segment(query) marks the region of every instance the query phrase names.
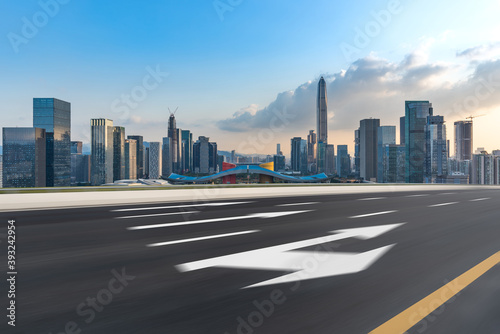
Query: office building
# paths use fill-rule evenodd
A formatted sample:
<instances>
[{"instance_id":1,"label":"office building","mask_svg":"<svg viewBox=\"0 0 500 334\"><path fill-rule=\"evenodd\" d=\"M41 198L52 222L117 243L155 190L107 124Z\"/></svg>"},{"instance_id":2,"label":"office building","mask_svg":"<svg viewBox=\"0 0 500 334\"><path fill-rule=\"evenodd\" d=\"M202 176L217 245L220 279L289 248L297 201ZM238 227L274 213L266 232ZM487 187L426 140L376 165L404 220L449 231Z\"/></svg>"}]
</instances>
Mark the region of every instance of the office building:
<instances>
[{"instance_id":1,"label":"office building","mask_svg":"<svg viewBox=\"0 0 500 334\"><path fill-rule=\"evenodd\" d=\"M277 146L277 150L276 155L282 155L281 146L282 145L278 143Z\"/></svg>"},{"instance_id":2,"label":"office building","mask_svg":"<svg viewBox=\"0 0 500 334\"><path fill-rule=\"evenodd\" d=\"M382 183L384 179L384 149L385 145L396 145L396 126L381 126L378 128L377 139L377 182Z\"/></svg>"},{"instance_id":3,"label":"office building","mask_svg":"<svg viewBox=\"0 0 500 334\"><path fill-rule=\"evenodd\" d=\"M160 179L162 171L162 146L160 142L150 142L149 145L149 179Z\"/></svg>"},{"instance_id":4,"label":"office building","mask_svg":"<svg viewBox=\"0 0 500 334\"><path fill-rule=\"evenodd\" d=\"M6 188L39 187L46 187L46 132L44 128L3 128L2 185Z\"/></svg>"},{"instance_id":5,"label":"office building","mask_svg":"<svg viewBox=\"0 0 500 334\"><path fill-rule=\"evenodd\" d=\"M149 150L149 142L145 142L143 143L144 147L144 178L148 179L149 177L149 155L150 157Z\"/></svg>"},{"instance_id":6,"label":"office building","mask_svg":"<svg viewBox=\"0 0 500 334\"><path fill-rule=\"evenodd\" d=\"M347 178L351 173L351 158L349 154L348 153L348 145L337 145L336 167L336 173L339 177L343 178Z\"/></svg>"},{"instance_id":7,"label":"office building","mask_svg":"<svg viewBox=\"0 0 500 334\"><path fill-rule=\"evenodd\" d=\"M273 159L274 165L274 171L280 172L281 171L285 171L286 166L285 165L286 161L285 160L285 156L283 155L274 155Z\"/></svg>"},{"instance_id":8,"label":"office building","mask_svg":"<svg viewBox=\"0 0 500 334\"><path fill-rule=\"evenodd\" d=\"M135 140L136 142L136 160L137 164L136 169L136 174L138 179L146 177L145 176L145 156L144 145L143 136L135 135L130 135L126 137L128 138L127 139Z\"/></svg>"},{"instance_id":9,"label":"office building","mask_svg":"<svg viewBox=\"0 0 500 334\"><path fill-rule=\"evenodd\" d=\"M335 173L335 154L334 145L332 145L328 144L327 146L326 144L326 157L325 174L330 175L334 175Z\"/></svg>"},{"instance_id":10,"label":"office building","mask_svg":"<svg viewBox=\"0 0 500 334\"><path fill-rule=\"evenodd\" d=\"M405 157L405 179L406 183L424 183L424 175L426 151L426 135L425 130L427 123L427 117L433 115L432 103L428 101L405 101L405 146L406 150Z\"/></svg>"},{"instance_id":11,"label":"office building","mask_svg":"<svg viewBox=\"0 0 500 334\"><path fill-rule=\"evenodd\" d=\"M471 160L473 152L473 121L458 121L454 123L455 149L455 159L459 161Z\"/></svg>"},{"instance_id":12,"label":"office building","mask_svg":"<svg viewBox=\"0 0 500 334\"><path fill-rule=\"evenodd\" d=\"M328 142L328 130L327 125L328 117L327 113L328 111L328 107L326 83L322 76L318 84L317 97L317 136L316 140L317 146L316 160L317 172L320 173L325 172L326 166L326 146Z\"/></svg>"},{"instance_id":13,"label":"office building","mask_svg":"<svg viewBox=\"0 0 500 334\"><path fill-rule=\"evenodd\" d=\"M310 130L308 135L307 138L307 152L308 168L308 172L314 174L315 174L317 170L316 165L316 149L317 137L315 132L314 134L314 130Z\"/></svg>"},{"instance_id":14,"label":"office building","mask_svg":"<svg viewBox=\"0 0 500 334\"><path fill-rule=\"evenodd\" d=\"M216 172L217 166L217 144L214 142L209 142L209 138L204 136L200 136L198 140L193 144L193 165L195 173L204 174L212 174Z\"/></svg>"},{"instance_id":15,"label":"office building","mask_svg":"<svg viewBox=\"0 0 500 334\"><path fill-rule=\"evenodd\" d=\"M163 137L162 142L162 176L167 177L173 172L172 167L172 157L171 153L172 149L171 138L167 137Z\"/></svg>"},{"instance_id":16,"label":"office building","mask_svg":"<svg viewBox=\"0 0 500 334\"><path fill-rule=\"evenodd\" d=\"M378 133L378 129L380 125L380 119L365 119L360 121L360 129L359 127L360 135L360 177L367 181L375 181L377 177L377 155Z\"/></svg>"},{"instance_id":17,"label":"office building","mask_svg":"<svg viewBox=\"0 0 500 334\"><path fill-rule=\"evenodd\" d=\"M443 183L439 182L448 174L448 153L446 135L446 127L444 123L444 116L427 116L427 124L425 129L426 135L426 144L425 167L424 173L425 183Z\"/></svg>"},{"instance_id":18,"label":"office building","mask_svg":"<svg viewBox=\"0 0 500 334\"><path fill-rule=\"evenodd\" d=\"M77 153L71 153L71 185L89 185L91 181L91 156L87 154Z\"/></svg>"},{"instance_id":19,"label":"office building","mask_svg":"<svg viewBox=\"0 0 500 334\"><path fill-rule=\"evenodd\" d=\"M0 188L4 187L3 186L3 155L0 155Z\"/></svg>"},{"instance_id":20,"label":"office building","mask_svg":"<svg viewBox=\"0 0 500 334\"><path fill-rule=\"evenodd\" d=\"M383 176L382 180L378 181L384 183L405 183L405 146L403 145L387 144L382 146L383 154Z\"/></svg>"},{"instance_id":21,"label":"office building","mask_svg":"<svg viewBox=\"0 0 500 334\"><path fill-rule=\"evenodd\" d=\"M45 129L46 137L46 185L49 187L59 187L70 186L71 178L71 105L67 102L53 98L33 98L33 127Z\"/></svg>"},{"instance_id":22,"label":"office building","mask_svg":"<svg viewBox=\"0 0 500 334\"><path fill-rule=\"evenodd\" d=\"M354 175L356 179L360 179L360 132L359 127L355 132L355 138L354 142L355 144L354 163Z\"/></svg>"},{"instance_id":23,"label":"office building","mask_svg":"<svg viewBox=\"0 0 500 334\"><path fill-rule=\"evenodd\" d=\"M479 154L474 154L472 160L471 184L486 185L493 185L495 181L495 157L489 154L485 151L483 151Z\"/></svg>"},{"instance_id":24,"label":"office building","mask_svg":"<svg viewBox=\"0 0 500 334\"><path fill-rule=\"evenodd\" d=\"M295 137L291 139L291 167L293 171L298 172L304 175L307 174L307 141L302 139L301 137Z\"/></svg>"},{"instance_id":25,"label":"office building","mask_svg":"<svg viewBox=\"0 0 500 334\"><path fill-rule=\"evenodd\" d=\"M400 118L400 145L405 145L405 116L401 117Z\"/></svg>"},{"instance_id":26,"label":"office building","mask_svg":"<svg viewBox=\"0 0 500 334\"><path fill-rule=\"evenodd\" d=\"M192 172L193 168L193 134L189 131L191 130L181 130L182 150L182 164L181 169L183 174L186 173Z\"/></svg>"},{"instance_id":27,"label":"office building","mask_svg":"<svg viewBox=\"0 0 500 334\"><path fill-rule=\"evenodd\" d=\"M114 154L113 145L113 121L108 119L98 118L100 119L91 119L91 184L95 186L113 182L113 152Z\"/></svg>"},{"instance_id":28,"label":"office building","mask_svg":"<svg viewBox=\"0 0 500 334\"><path fill-rule=\"evenodd\" d=\"M120 126L114 126L113 131L113 181L125 179L125 128Z\"/></svg>"},{"instance_id":29,"label":"office building","mask_svg":"<svg viewBox=\"0 0 500 334\"><path fill-rule=\"evenodd\" d=\"M125 142L125 179L130 180L137 179L137 140L131 139L126 139Z\"/></svg>"}]
</instances>

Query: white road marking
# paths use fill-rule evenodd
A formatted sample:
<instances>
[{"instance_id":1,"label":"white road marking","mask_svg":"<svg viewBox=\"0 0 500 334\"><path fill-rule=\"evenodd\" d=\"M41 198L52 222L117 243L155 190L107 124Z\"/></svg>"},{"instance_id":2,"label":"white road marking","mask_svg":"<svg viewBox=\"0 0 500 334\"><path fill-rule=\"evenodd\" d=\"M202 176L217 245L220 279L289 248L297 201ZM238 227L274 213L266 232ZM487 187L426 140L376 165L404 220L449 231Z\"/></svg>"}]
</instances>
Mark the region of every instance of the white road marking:
<instances>
[{"instance_id":1,"label":"white road marking","mask_svg":"<svg viewBox=\"0 0 500 334\"><path fill-rule=\"evenodd\" d=\"M285 271L293 271L293 273L249 286L247 288L294 281L311 279L359 272L366 269L395 245L390 245L360 254L352 253L321 252L309 251L291 251L293 250L348 238L356 238L365 240L377 237L406 223L396 224L339 230L331 232L336 234L274 246L223 256L177 265L176 268L181 272L193 271L213 267ZM315 270L310 269L311 260L317 265Z\"/></svg>"},{"instance_id":2,"label":"white road marking","mask_svg":"<svg viewBox=\"0 0 500 334\"><path fill-rule=\"evenodd\" d=\"M397 210L393 210L391 211L385 211L372 213L359 215L348 217L351 218L360 218L372 216L381 215L386 214L393 213L397 212Z\"/></svg>"},{"instance_id":3,"label":"white road marking","mask_svg":"<svg viewBox=\"0 0 500 334\"><path fill-rule=\"evenodd\" d=\"M368 201L375 200L386 199L386 197L375 197L371 198L367 198L357 199L360 201Z\"/></svg>"},{"instance_id":4,"label":"white road marking","mask_svg":"<svg viewBox=\"0 0 500 334\"><path fill-rule=\"evenodd\" d=\"M180 205L163 206L157 207L151 207L135 208L131 208L121 209L111 210L111 212L117 212L136 211L149 210L168 209L183 208L196 207L209 206L207 207L227 206L232 205L243 204L252 203L252 201L248 201L244 202L230 202L200 203L198 204Z\"/></svg>"},{"instance_id":5,"label":"white road marking","mask_svg":"<svg viewBox=\"0 0 500 334\"><path fill-rule=\"evenodd\" d=\"M276 206L280 207L293 206L310 205L317 204L320 202L305 202L303 203L292 203L276 205Z\"/></svg>"},{"instance_id":6,"label":"white road marking","mask_svg":"<svg viewBox=\"0 0 500 334\"><path fill-rule=\"evenodd\" d=\"M253 233L260 232L260 230L247 230L249 231L244 231L240 232L230 233L215 235L200 237L187 239L179 240L164 242L156 243L147 245L147 247L156 247L170 245L198 241L205 240L235 236Z\"/></svg>"},{"instance_id":7,"label":"white road marking","mask_svg":"<svg viewBox=\"0 0 500 334\"><path fill-rule=\"evenodd\" d=\"M158 216L162 216L175 215L190 214L197 213L200 211L186 211L182 212L164 213L154 214L140 215L130 216L116 217L113 219L121 219L140 218L151 217Z\"/></svg>"},{"instance_id":8,"label":"white road marking","mask_svg":"<svg viewBox=\"0 0 500 334\"><path fill-rule=\"evenodd\" d=\"M475 199L469 200L472 202L478 201L482 201L492 199L490 198L477 198L479 199Z\"/></svg>"},{"instance_id":9,"label":"white road marking","mask_svg":"<svg viewBox=\"0 0 500 334\"><path fill-rule=\"evenodd\" d=\"M459 202L449 202L447 203L443 203L431 205L427 206L429 207L436 207L445 206L457 204Z\"/></svg>"},{"instance_id":10,"label":"white road marking","mask_svg":"<svg viewBox=\"0 0 500 334\"><path fill-rule=\"evenodd\" d=\"M191 225L198 224L219 222L237 220L256 218L272 218L290 215L313 211L315 210L304 210L300 211L275 212L261 213L251 214L244 216L240 216L228 217L209 219L190 221L169 223L150 225L146 225L130 227L126 228L129 230L135 230L150 229L167 227L178 226Z\"/></svg>"},{"instance_id":11,"label":"white road marking","mask_svg":"<svg viewBox=\"0 0 500 334\"><path fill-rule=\"evenodd\" d=\"M455 194L457 193L450 192L448 193L441 193L438 195L448 195Z\"/></svg>"},{"instance_id":12,"label":"white road marking","mask_svg":"<svg viewBox=\"0 0 500 334\"><path fill-rule=\"evenodd\" d=\"M412 195L409 195L404 197L410 197L408 198L415 197L420 197L429 196L429 194L416 194Z\"/></svg>"}]
</instances>

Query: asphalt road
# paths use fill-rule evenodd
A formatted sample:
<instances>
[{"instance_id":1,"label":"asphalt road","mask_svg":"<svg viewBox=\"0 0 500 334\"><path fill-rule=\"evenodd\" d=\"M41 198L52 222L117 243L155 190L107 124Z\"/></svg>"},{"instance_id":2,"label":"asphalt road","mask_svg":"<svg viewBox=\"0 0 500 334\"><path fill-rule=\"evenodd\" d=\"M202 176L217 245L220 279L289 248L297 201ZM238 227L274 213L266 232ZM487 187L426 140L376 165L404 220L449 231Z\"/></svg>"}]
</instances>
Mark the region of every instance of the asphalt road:
<instances>
[{"instance_id":1,"label":"asphalt road","mask_svg":"<svg viewBox=\"0 0 500 334\"><path fill-rule=\"evenodd\" d=\"M16 327L7 325L8 318L2 315L1 333L310 333L369 333L409 309L402 321L410 333L500 333L500 265L493 266L464 287L452 281L500 251L500 190L461 190L452 192L426 191L295 197L270 199L227 200L216 202L164 203L1 213L2 227L0 260L7 276L6 226L9 219L14 219L16 227ZM2 308L6 314L8 285L2 280ZM439 308L428 316L427 306L410 307L423 300ZM437 298L434 292L443 287L448 290Z\"/></svg>"}]
</instances>

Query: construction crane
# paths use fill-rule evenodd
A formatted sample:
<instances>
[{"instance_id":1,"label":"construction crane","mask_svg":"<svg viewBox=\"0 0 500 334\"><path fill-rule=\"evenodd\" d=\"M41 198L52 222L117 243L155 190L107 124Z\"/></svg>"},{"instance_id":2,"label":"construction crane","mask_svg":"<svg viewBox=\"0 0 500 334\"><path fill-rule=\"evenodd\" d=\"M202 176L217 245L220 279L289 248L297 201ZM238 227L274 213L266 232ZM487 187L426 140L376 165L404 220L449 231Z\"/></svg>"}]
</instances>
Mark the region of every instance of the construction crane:
<instances>
[{"instance_id":1,"label":"construction crane","mask_svg":"<svg viewBox=\"0 0 500 334\"><path fill-rule=\"evenodd\" d=\"M168 108L169 112L171 115L175 115L176 111L177 113L178 108L178 106L173 113L171 112L170 108Z\"/></svg>"},{"instance_id":2,"label":"construction crane","mask_svg":"<svg viewBox=\"0 0 500 334\"><path fill-rule=\"evenodd\" d=\"M473 119L476 118L484 116L487 116L485 114L474 116L472 115L468 117L466 117L466 119L470 119L472 123L473 121Z\"/></svg>"}]
</instances>

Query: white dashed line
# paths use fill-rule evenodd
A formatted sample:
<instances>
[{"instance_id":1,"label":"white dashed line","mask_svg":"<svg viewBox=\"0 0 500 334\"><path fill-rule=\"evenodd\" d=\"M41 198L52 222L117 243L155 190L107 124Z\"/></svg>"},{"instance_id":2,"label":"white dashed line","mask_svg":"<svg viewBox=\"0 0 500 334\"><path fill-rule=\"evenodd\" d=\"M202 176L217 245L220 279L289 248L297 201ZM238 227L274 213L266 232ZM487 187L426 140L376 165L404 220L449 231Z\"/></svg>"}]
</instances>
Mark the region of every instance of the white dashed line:
<instances>
[{"instance_id":1,"label":"white dashed line","mask_svg":"<svg viewBox=\"0 0 500 334\"><path fill-rule=\"evenodd\" d=\"M429 194L415 194L413 195L404 196L410 198L413 197L420 197L429 196Z\"/></svg>"},{"instance_id":2,"label":"white dashed line","mask_svg":"<svg viewBox=\"0 0 500 334\"><path fill-rule=\"evenodd\" d=\"M429 207L436 207L445 206L457 204L459 202L449 202L447 203L443 203L431 205L427 206Z\"/></svg>"},{"instance_id":3,"label":"white dashed line","mask_svg":"<svg viewBox=\"0 0 500 334\"><path fill-rule=\"evenodd\" d=\"M371 198L367 198L357 199L360 201L366 201L377 200L386 199L386 197L375 197Z\"/></svg>"},{"instance_id":4,"label":"white dashed line","mask_svg":"<svg viewBox=\"0 0 500 334\"><path fill-rule=\"evenodd\" d=\"M291 203L276 205L276 206L280 207L293 206L310 205L317 204L320 202L305 202L303 203Z\"/></svg>"},{"instance_id":5,"label":"white dashed line","mask_svg":"<svg viewBox=\"0 0 500 334\"><path fill-rule=\"evenodd\" d=\"M247 231L243 231L241 232L229 233L216 235L200 237L187 239L179 240L164 242L156 243L147 245L147 247L155 247L164 246L183 243L205 240L235 236L253 233L260 232L260 230L251 230Z\"/></svg>"},{"instance_id":6,"label":"white dashed line","mask_svg":"<svg viewBox=\"0 0 500 334\"><path fill-rule=\"evenodd\" d=\"M397 210L392 210L394 211L385 211L373 213L366 214L353 216L349 217L350 218L360 218L372 216L379 215L387 214L397 212Z\"/></svg>"},{"instance_id":7,"label":"white dashed line","mask_svg":"<svg viewBox=\"0 0 500 334\"><path fill-rule=\"evenodd\" d=\"M177 215L186 214L191 214L200 212L198 211L184 211L186 212L182 212L164 213L157 214L139 215L131 216L115 217L115 219L121 219L140 218L150 217L161 216Z\"/></svg>"},{"instance_id":8,"label":"white dashed line","mask_svg":"<svg viewBox=\"0 0 500 334\"><path fill-rule=\"evenodd\" d=\"M477 198L479 199L474 199L470 200L471 202L482 201L492 199L490 198Z\"/></svg>"},{"instance_id":9,"label":"white dashed line","mask_svg":"<svg viewBox=\"0 0 500 334\"><path fill-rule=\"evenodd\" d=\"M208 207L227 206L232 205L243 204L252 203L251 201L248 201L244 202L230 202L200 203L198 204L180 205L163 206L157 207L150 207L134 208L130 208L111 210L111 212L115 212L138 211L147 210L170 209L180 208L201 207Z\"/></svg>"}]
</instances>

